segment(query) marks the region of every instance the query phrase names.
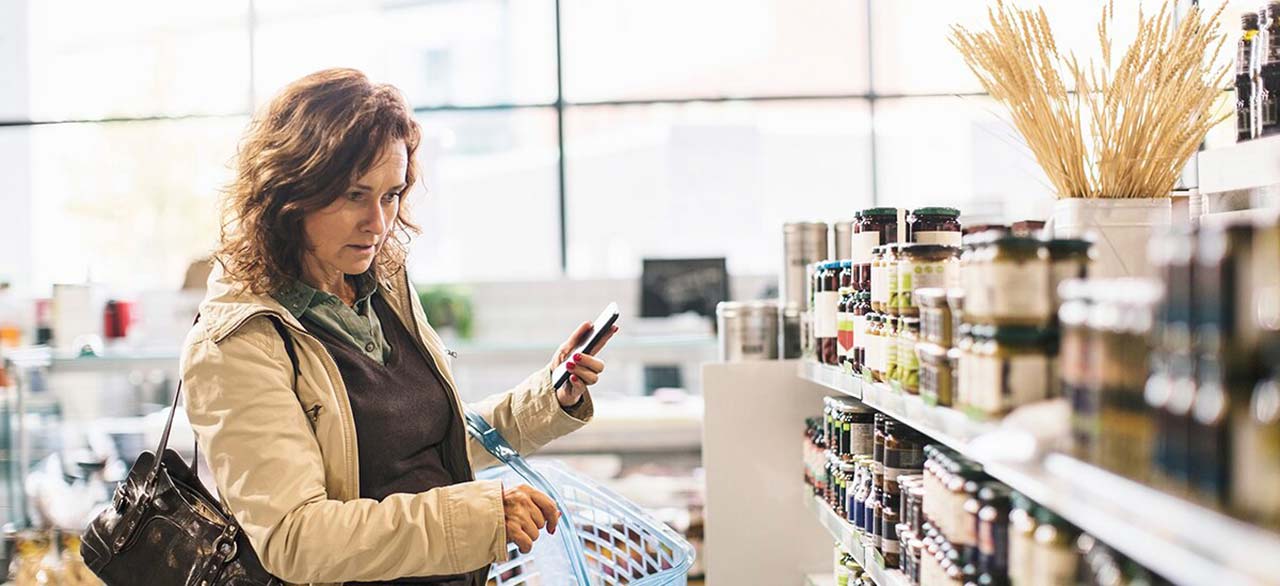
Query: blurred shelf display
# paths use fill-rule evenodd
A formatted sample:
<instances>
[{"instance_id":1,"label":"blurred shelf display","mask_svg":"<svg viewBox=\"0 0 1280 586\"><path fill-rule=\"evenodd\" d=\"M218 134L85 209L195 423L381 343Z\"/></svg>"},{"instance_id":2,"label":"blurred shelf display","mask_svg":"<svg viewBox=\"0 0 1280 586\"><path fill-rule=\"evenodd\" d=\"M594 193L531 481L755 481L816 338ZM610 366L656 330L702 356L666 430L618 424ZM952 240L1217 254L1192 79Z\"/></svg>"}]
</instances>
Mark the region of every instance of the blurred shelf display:
<instances>
[{"instance_id":1,"label":"blurred shelf display","mask_svg":"<svg viewBox=\"0 0 1280 586\"><path fill-rule=\"evenodd\" d=\"M1273 135L1198 152L1199 189L1201 193L1217 193L1235 190L1243 190L1280 185L1280 136Z\"/></svg>"},{"instance_id":2,"label":"blurred shelf display","mask_svg":"<svg viewBox=\"0 0 1280 586\"><path fill-rule=\"evenodd\" d=\"M858 564L865 566L866 560L864 547L858 534L848 522L835 514L823 499L819 497L812 495L806 486L805 492L805 505L815 515L819 522L831 535L841 547L852 555Z\"/></svg>"},{"instance_id":3,"label":"blurred shelf display","mask_svg":"<svg viewBox=\"0 0 1280 586\"><path fill-rule=\"evenodd\" d=\"M560 454L567 453L699 452L701 446L703 406L701 397L686 397L677 402L666 402L650 397L634 397L603 395L595 398L595 413L591 423L575 433L557 439L543 448L542 453Z\"/></svg>"},{"instance_id":4,"label":"blurred shelf display","mask_svg":"<svg viewBox=\"0 0 1280 586\"><path fill-rule=\"evenodd\" d=\"M836 586L837 582L834 576L830 574L810 574L806 576L806 582L807 586Z\"/></svg>"},{"instance_id":5,"label":"blurred shelf display","mask_svg":"<svg viewBox=\"0 0 1280 586\"><path fill-rule=\"evenodd\" d=\"M819 364L803 361L798 373L802 378L854 398L979 463L985 473L1050 510L1144 566L1181 584L1224 583L1261 586L1280 583L1280 535L1146 486L1062 454L1037 455L1037 449L1012 451L1031 456L1024 461L1013 462L993 455L992 444L1035 444L1034 438L1012 426L976 421L953 409L925 404L919 397L901 393L881 383L868 383L843 374L856 387L851 393L848 380L833 385ZM819 499L815 506L826 509L832 519L818 518L838 540L848 539L831 520L839 521Z\"/></svg>"}]
</instances>

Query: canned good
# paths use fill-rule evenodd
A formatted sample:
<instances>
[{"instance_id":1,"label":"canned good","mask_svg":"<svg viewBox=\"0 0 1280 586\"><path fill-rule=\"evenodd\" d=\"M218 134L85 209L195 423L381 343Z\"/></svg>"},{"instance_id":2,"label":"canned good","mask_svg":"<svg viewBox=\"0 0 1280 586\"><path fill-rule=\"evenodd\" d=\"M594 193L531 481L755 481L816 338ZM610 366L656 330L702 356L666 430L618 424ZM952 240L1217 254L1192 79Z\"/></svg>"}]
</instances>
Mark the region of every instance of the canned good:
<instances>
[{"instance_id":1,"label":"canned good","mask_svg":"<svg viewBox=\"0 0 1280 586\"><path fill-rule=\"evenodd\" d=\"M765 301L735 302L720 302L716 309L721 362L735 362L778 359L778 343L779 309L776 299Z\"/></svg>"},{"instance_id":2,"label":"canned good","mask_svg":"<svg viewBox=\"0 0 1280 586\"><path fill-rule=\"evenodd\" d=\"M791 222L783 225L784 247L784 266L781 277L782 281L779 292L783 304L800 304L803 310L809 308L805 287L807 268L810 264L828 259L828 225L824 222Z\"/></svg>"}]
</instances>

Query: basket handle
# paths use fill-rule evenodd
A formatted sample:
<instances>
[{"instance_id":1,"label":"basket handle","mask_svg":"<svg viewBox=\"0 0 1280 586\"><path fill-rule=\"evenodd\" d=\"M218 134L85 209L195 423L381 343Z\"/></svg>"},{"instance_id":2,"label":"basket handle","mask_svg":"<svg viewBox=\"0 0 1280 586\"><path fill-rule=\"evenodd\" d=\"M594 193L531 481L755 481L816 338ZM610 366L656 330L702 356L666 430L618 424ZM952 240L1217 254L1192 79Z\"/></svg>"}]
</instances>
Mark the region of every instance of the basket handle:
<instances>
[{"instance_id":1,"label":"basket handle","mask_svg":"<svg viewBox=\"0 0 1280 586\"><path fill-rule=\"evenodd\" d=\"M579 586L588 586L592 584L587 568L582 541L579 537L569 511L558 490L539 473L514 449L498 430L488 423L484 418L469 407L464 406L464 417L468 433L481 444L495 458L512 469L528 483L551 498L561 513L558 533L577 578Z\"/></svg>"}]
</instances>

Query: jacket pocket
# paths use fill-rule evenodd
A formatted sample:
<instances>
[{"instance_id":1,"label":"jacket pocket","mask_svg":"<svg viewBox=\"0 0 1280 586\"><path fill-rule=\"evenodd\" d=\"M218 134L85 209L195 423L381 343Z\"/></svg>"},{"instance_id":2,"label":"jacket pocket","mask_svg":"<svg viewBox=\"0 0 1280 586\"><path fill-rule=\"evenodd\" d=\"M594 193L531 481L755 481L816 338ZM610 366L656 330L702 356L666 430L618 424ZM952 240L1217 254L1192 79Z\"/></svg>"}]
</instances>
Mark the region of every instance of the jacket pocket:
<instances>
[{"instance_id":1,"label":"jacket pocket","mask_svg":"<svg viewBox=\"0 0 1280 586\"><path fill-rule=\"evenodd\" d=\"M323 405L319 403L315 403L305 408L305 412L313 432L316 430L318 420L323 409Z\"/></svg>"}]
</instances>

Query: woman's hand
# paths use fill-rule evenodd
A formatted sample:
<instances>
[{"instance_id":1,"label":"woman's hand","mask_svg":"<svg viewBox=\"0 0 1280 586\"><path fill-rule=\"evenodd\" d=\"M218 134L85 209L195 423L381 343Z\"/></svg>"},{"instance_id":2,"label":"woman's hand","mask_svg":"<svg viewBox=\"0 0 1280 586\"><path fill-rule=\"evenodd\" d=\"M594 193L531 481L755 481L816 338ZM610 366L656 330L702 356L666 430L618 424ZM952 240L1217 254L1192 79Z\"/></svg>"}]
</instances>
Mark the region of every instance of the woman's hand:
<instances>
[{"instance_id":1,"label":"woman's hand","mask_svg":"<svg viewBox=\"0 0 1280 586\"><path fill-rule=\"evenodd\" d=\"M545 494L527 485L522 485L511 489L503 487L503 501L507 541L516 544L521 553L529 553L542 528L546 527L549 534L554 534L561 514L552 500Z\"/></svg>"},{"instance_id":2,"label":"woman's hand","mask_svg":"<svg viewBox=\"0 0 1280 586\"><path fill-rule=\"evenodd\" d=\"M559 348L554 355L551 367L554 368L567 361L567 371L571 374L569 383L557 389L557 400L562 407L570 407L577 404L589 386L597 383L604 368L604 363L592 355L583 353L570 355L574 348L591 332L592 322L583 322L575 331ZM620 329L615 325L602 339L596 350L597 354Z\"/></svg>"}]
</instances>

